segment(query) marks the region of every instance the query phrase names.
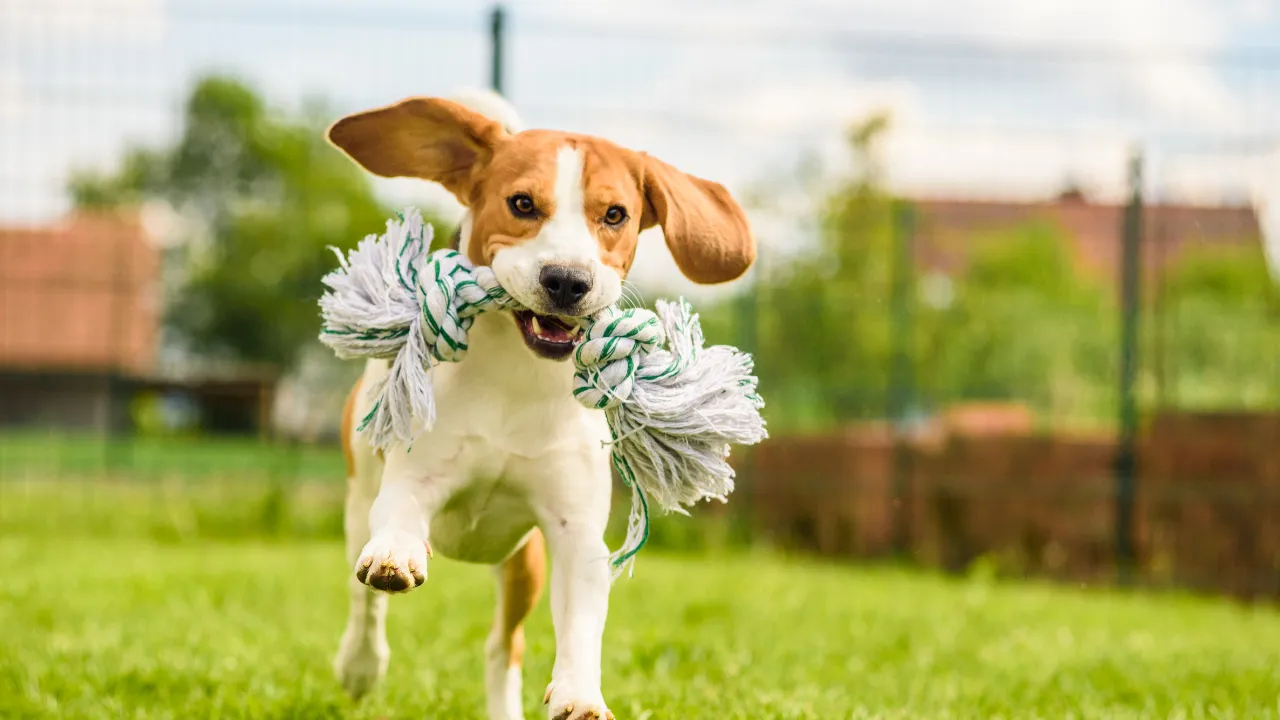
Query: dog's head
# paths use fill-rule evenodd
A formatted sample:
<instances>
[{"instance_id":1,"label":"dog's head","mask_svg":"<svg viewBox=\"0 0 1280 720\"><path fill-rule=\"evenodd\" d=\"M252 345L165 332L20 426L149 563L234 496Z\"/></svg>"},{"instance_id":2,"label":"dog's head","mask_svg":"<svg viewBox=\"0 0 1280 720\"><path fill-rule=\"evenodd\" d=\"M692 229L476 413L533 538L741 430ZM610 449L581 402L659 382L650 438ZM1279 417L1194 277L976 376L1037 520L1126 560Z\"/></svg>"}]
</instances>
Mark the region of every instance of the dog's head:
<instances>
[{"instance_id":1,"label":"dog's head","mask_svg":"<svg viewBox=\"0 0 1280 720\"><path fill-rule=\"evenodd\" d=\"M755 259L755 244L742 209L721 185L688 175L646 154L623 148L598 137L544 130L511 133L499 123L456 102L433 98L411 98L393 105L347 116L329 127L328 139L369 172L386 177L415 177L437 182L451 192L469 211L461 233L469 260L492 267L501 285L530 312L515 313L527 345L540 356L559 360L570 355L579 333L575 320L619 301L624 280L633 263L640 231L659 224L678 267L689 280L708 285L741 277Z\"/></svg>"}]
</instances>

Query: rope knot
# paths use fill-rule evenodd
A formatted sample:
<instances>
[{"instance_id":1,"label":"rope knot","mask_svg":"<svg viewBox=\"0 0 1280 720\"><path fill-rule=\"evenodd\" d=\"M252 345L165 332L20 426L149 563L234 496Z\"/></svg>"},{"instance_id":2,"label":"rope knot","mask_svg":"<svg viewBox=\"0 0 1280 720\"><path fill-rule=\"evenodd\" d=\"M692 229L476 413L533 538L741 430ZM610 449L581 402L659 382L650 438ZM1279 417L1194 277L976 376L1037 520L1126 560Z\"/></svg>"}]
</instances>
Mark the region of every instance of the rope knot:
<instances>
[{"instance_id":1,"label":"rope knot","mask_svg":"<svg viewBox=\"0 0 1280 720\"><path fill-rule=\"evenodd\" d=\"M657 316L653 312L643 309L620 309L610 306L596 315L572 357L577 368L573 393L580 403L589 408L606 409L617 407L631 397L642 358L661 347L665 340L665 334Z\"/></svg>"},{"instance_id":2,"label":"rope knot","mask_svg":"<svg viewBox=\"0 0 1280 720\"><path fill-rule=\"evenodd\" d=\"M420 329L422 346L436 362L458 362L464 358L468 350L467 335L477 315L489 309L496 309L512 305L514 301L499 284L491 268L485 267L476 268L461 252L445 250L427 256L421 272L417 274L418 284L416 295L421 311L416 317Z\"/></svg>"}]
</instances>

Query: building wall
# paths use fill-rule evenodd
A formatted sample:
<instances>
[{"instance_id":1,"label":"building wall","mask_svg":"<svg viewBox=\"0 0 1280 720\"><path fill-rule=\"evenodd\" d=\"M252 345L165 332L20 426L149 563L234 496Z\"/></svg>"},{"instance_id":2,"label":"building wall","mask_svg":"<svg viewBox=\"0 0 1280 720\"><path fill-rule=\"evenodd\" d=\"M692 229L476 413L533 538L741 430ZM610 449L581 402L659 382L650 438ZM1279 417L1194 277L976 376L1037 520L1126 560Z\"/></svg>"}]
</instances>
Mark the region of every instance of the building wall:
<instances>
[{"instance_id":1,"label":"building wall","mask_svg":"<svg viewBox=\"0 0 1280 720\"><path fill-rule=\"evenodd\" d=\"M46 371L52 369L90 373L147 373L154 367L159 331L159 252L149 241L136 217L126 214L77 213L56 224L34 227L0 227L0 369Z\"/></svg>"}]
</instances>

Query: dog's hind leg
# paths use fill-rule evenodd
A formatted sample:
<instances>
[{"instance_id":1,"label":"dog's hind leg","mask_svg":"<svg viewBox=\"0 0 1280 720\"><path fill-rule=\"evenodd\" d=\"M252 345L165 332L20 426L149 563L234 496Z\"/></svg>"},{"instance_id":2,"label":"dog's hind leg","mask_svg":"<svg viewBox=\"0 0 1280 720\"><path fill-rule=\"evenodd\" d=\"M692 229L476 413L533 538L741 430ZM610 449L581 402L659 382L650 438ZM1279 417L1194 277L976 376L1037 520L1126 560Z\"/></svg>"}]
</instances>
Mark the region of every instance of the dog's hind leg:
<instances>
[{"instance_id":1,"label":"dog's hind leg","mask_svg":"<svg viewBox=\"0 0 1280 720\"><path fill-rule=\"evenodd\" d=\"M346 570L349 599L349 615L334 663L334 671L345 689L353 698L358 699L370 691L385 672L390 655L385 626L388 597L359 581L350 570L370 537L369 512L378 491L383 464L375 452L354 433L353 417L360 407L358 396L362 383L358 380L348 397L344 410L341 433L348 474L348 484L344 515Z\"/></svg>"},{"instance_id":2,"label":"dog's hind leg","mask_svg":"<svg viewBox=\"0 0 1280 720\"><path fill-rule=\"evenodd\" d=\"M522 702L522 662L525 643L523 623L540 598L545 581L545 544L541 532L535 528L526 538L520 548L494 569L498 586L498 600L494 623L485 648L487 708L490 720L519 720L523 719Z\"/></svg>"}]
</instances>

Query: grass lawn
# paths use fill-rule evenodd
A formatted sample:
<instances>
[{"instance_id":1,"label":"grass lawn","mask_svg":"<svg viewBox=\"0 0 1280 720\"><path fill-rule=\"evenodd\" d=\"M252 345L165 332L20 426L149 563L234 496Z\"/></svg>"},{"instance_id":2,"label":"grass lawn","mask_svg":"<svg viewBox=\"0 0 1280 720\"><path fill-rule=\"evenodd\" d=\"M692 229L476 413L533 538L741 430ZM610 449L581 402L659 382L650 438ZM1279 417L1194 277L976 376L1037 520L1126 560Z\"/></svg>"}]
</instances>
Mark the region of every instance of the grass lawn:
<instances>
[{"instance_id":1,"label":"grass lawn","mask_svg":"<svg viewBox=\"0 0 1280 720\"><path fill-rule=\"evenodd\" d=\"M117 439L83 433L5 432L0 432L0 479L50 478L127 477L133 480L161 480L178 476L187 480L240 478L245 480L292 479L320 480L341 483L345 473L340 449L336 445L324 446L270 444L254 438L184 437L128 437Z\"/></svg>"},{"instance_id":2,"label":"grass lawn","mask_svg":"<svg viewBox=\"0 0 1280 720\"><path fill-rule=\"evenodd\" d=\"M825 566L768 555L732 554L688 559L645 552L634 577L615 586L605 644L605 695L620 720L695 718L1280 718L1280 613L1175 596L1127 596L1101 591L941 578L907 572ZM0 542L0 718L322 718L327 717L482 718L481 648L492 609L492 589L486 569L437 560L426 587L392 602L390 632L393 655L388 679L358 707L343 697L328 667L345 617L344 564L338 541L160 542L125 538L51 539L57 535L7 535ZM525 695L528 717L544 717L539 702L552 662L551 626L545 597L531 621Z\"/></svg>"}]
</instances>

